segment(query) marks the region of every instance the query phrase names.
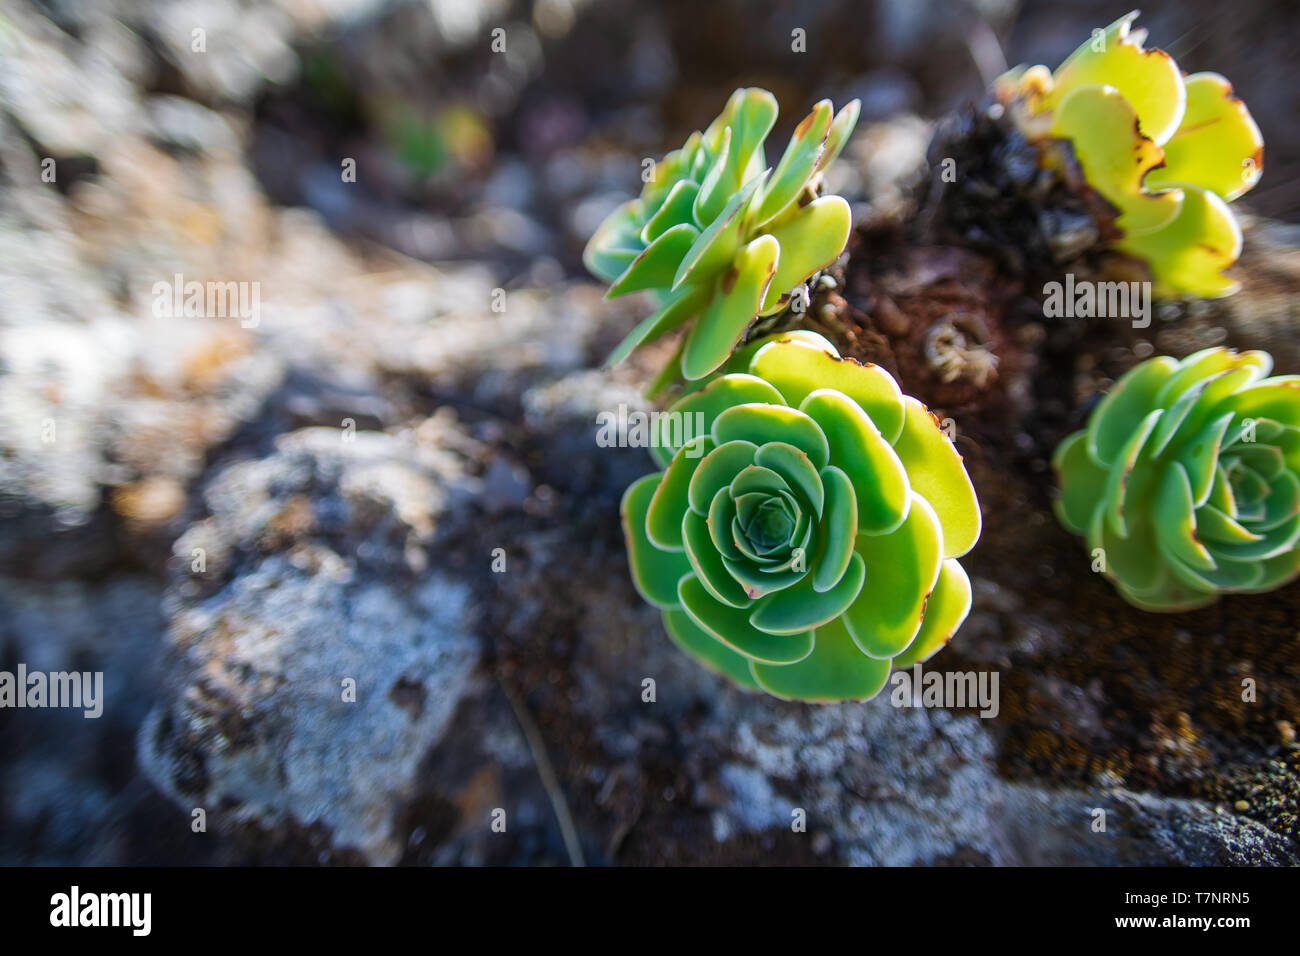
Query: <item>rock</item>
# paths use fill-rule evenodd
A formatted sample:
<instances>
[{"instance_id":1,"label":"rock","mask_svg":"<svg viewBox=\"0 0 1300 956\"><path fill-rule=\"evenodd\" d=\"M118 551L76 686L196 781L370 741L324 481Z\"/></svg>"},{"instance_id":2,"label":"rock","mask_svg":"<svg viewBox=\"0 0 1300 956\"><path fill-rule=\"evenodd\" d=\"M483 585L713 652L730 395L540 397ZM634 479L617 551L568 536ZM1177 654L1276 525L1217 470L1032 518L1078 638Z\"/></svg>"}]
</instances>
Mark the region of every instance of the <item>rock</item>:
<instances>
[{"instance_id":1,"label":"rock","mask_svg":"<svg viewBox=\"0 0 1300 956\"><path fill-rule=\"evenodd\" d=\"M211 515L188 530L174 545L179 567L169 587L171 664L167 696L140 733L141 761L151 779L182 808L202 807L222 826L324 831L330 850L374 863L394 863L402 854L404 836L394 831L401 805L415 793L419 764L447 727L479 655L467 587L429 564L435 529L456 476L455 458L415 438L320 428L295 432L278 439L273 456L232 465L215 475L203 493Z\"/></svg>"},{"instance_id":2,"label":"rock","mask_svg":"<svg viewBox=\"0 0 1300 956\"><path fill-rule=\"evenodd\" d=\"M1254 820L1219 810L1207 802L1119 790L1091 794L1077 791L1048 791L1015 784L1006 789L1002 836L1020 865L1181 866L1273 866L1296 865L1300 858L1294 845Z\"/></svg>"},{"instance_id":3,"label":"rock","mask_svg":"<svg viewBox=\"0 0 1300 956\"><path fill-rule=\"evenodd\" d=\"M733 800L714 813L714 832L724 837L734 829L790 828L795 807L806 810L808 829L828 832L840 857L851 864L895 866L932 863L963 850L973 850L992 860L1002 856L997 833L988 827L1001 795L992 766L993 741L974 717L957 717L942 711L894 709L885 695L868 704L764 713L761 702L734 727L736 761L723 767ZM787 795L778 800L755 799L774 788Z\"/></svg>"}]
</instances>

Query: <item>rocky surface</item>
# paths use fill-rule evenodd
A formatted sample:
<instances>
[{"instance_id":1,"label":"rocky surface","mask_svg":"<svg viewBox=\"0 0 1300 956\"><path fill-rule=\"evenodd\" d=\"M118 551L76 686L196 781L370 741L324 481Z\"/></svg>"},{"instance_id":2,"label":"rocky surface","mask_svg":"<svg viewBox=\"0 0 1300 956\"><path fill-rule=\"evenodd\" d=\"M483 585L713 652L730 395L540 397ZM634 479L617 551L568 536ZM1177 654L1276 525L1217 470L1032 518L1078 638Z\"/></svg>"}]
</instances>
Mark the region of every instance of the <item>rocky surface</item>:
<instances>
[{"instance_id":1,"label":"rocky surface","mask_svg":"<svg viewBox=\"0 0 1300 956\"><path fill-rule=\"evenodd\" d=\"M445 729L479 656L465 586L431 565L426 551L455 477L455 462L440 462L440 451L379 433L352 435L335 429L306 429L280 437L271 457L228 466L203 489L210 516L183 533L173 546L180 567L167 599L173 687L141 729L142 761L151 780L180 805L212 809L237 826L325 828L335 845L376 863L395 863L403 847L394 830L393 810L413 795L419 760Z\"/></svg>"},{"instance_id":2,"label":"rocky surface","mask_svg":"<svg viewBox=\"0 0 1300 956\"><path fill-rule=\"evenodd\" d=\"M1206 614L1153 621L1119 603L1050 518L1045 458L1087 397L1150 347L1182 353L1211 338L1273 347L1283 371L1300 371L1289 335L1297 273L1294 228L1261 221L1250 231L1248 292L1219 306L1167 315L1151 341L1117 328L1094 330L1079 349L1043 330L1040 363L1025 367L1025 421L961 417L959 442L984 498L987 536L970 560L977 606L942 666L1001 675L1000 714L870 704L818 708L742 693L678 654L627 579L617 516L622 489L650 467L642 449L597 446L597 413L646 407L641 388L662 357L651 350L613 373L598 367L644 303L603 300L576 260L589 230L636 182L639 158L707 117L740 77L771 84L786 104L863 94L869 119L833 174L864 217L889 215L927 139L930 116L973 77L927 67L929 50L968 51L927 5L854 5L854 19L882 35L864 60L847 35L816 59L770 59L755 78L744 45L698 54L684 3L657 14L623 1L190 3L4 6L0 30L0 668L103 671L104 714L0 709L0 863L485 863L1296 864L1297 588ZM154 287L184 280L257 284L255 315L178 314ZM745 41L788 48L790 4L782 12ZM803 24L816 42L845 6L829 3ZM508 57L483 54L495 24L506 24ZM1259 702L1239 700L1244 676L1259 679ZM344 157L358 160L357 183L338 175ZM206 29L207 52L192 49L194 27ZM998 26L1006 5L979 5Z\"/></svg>"}]
</instances>

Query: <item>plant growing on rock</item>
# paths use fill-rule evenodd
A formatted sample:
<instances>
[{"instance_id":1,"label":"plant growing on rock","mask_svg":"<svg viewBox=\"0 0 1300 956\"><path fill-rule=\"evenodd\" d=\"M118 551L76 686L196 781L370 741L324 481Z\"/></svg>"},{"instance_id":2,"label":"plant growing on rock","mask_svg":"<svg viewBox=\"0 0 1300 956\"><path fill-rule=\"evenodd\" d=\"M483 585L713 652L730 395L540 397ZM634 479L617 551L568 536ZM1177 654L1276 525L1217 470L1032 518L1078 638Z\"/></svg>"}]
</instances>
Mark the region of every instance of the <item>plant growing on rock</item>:
<instances>
[{"instance_id":1,"label":"plant growing on rock","mask_svg":"<svg viewBox=\"0 0 1300 956\"><path fill-rule=\"evenodd\" d=\"M945 116L932 135L909 205L860 223L849 239L846 258L827 271L837 287L815 291L804 324L828 334L843 354L889 366L906 389L939 406L976 409L998 404L1022 388L1016 381L1034 362L1035 341L1024 323L1043 319L1035 286L1070 269L1090 281L1152 279L1156 297L1221 296L1237 287L1223 272L1241 252L1241 233L1228 203L1252 188L1262 172L1262 138L1248 111L1221 76L1206 72L1184 77L1166 52L1144 49L1145 31L1134 30L1132 13L1095 34L1054 72L1044 66L1018 67L1000 78L986 96ZM1077 335L1083 325L1070 320L1060 332Z\"/></svg>"},{"instance_id":2,"label":"plant growing on rock","mask_svg":"<svg viewBox=\"0 0 1300 956\"><path fill-rule=\"evenodd\" d=\"M1146 30L1131 30L1137 11L1121 18L1078 48L1054 73L1042 65L1013 70L999 81L999 98L1009 104L1014 120L1031 140L1050 147L1053 142L1068 141L1088 183L1118 212L1111 248L1147 263L1159 294L1216 297L1234 292L1238 284L1221 273L1241 254L1241 231L1227 203L1253 188L1262 172L1263 140L1257 125L1224 76L1208 72L1184 76L1171 56L1159 49L1144 49ZM1063 162L1048 149L1044 152L1043 163Z\"/></svg>"},{"instance_id":3,"label":"plant growing on rock","mask_svg":"<svg viewBox=\"0 0 1300 956\"><path fill-rule=\"evenodd\" d=\"M957 559L975 545L981 529L980 507L961 458L925 405L901 392L893 377L880 368L841 358L827 340L812 332L796 331L753 342L731 360L734 368L679 399L664 417L651 453L664 470L637 480L623 495L622 516L632 576L640 595L661 610L672 640L691 656L747 688L760 688L779 697L821 702L871 698L884 686L891 668L926 660L950 638L969 612L972 590ZM693 436L671 426L672 421L701 422L704 432Z\"/></svg>"},{"instance_id":4,"label":"plant growing on rock","mask_svg":"<svg viewBox=\"0 0 1300 956\"><path fill-rule=\"evenodd\" d=\"M1176 612L1208 605L1224 592L1256 593L1281 587L1300 571L1300 375L1267 377L1274 363L1268 353L1210 348L1178 361L1162 355L1140 364L1122 376L1092 414L1085 429L1066 437L1052 457L1061 492L1055 508L1062 525L1085 539L1124 598L1141 609Z\"/></svg>"},{"instance_id":5,"label":"plant growing on rock","mask_svg":"<svg viewBox=\"0 0 1300 956\"><path fill-rule=\"evenodd\" d=\"M835 260L844 248L850 229L850 209L842 197L818 195L822 170L838 155L856 123L859 105L856 100L834 115L830 101L821 101L799 125L775 168L767 166L764 144L779 111L774 96L763 89L738 89L710 126L656 164L639 197L624 203L603 222L587 245L583 260L592 273L610 283L609 297L650 289L659 300L659 309L642 321L609 356L607 366L621 362L637 347L695 320L665 377L699 381L723 365L755 318L784 309L792 290Z\"/></svg>"}]
</instances>

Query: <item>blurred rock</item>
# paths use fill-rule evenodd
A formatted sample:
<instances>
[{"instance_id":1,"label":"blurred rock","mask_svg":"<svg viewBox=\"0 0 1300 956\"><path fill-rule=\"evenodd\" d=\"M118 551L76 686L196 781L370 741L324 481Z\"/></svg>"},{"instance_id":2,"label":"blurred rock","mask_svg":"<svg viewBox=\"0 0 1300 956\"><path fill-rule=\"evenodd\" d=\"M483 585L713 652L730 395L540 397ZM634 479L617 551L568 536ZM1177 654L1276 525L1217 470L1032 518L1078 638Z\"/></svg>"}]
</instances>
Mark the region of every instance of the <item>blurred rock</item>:
<instances>
[{"instance_id":1,"label":"blurred rock","mask_svg":"<svg viewBox=\"0 0 1300 956\"><path fill-rule=\"evenodd\" d=\"M421 445L415 438L311 428L282 437L270 458L233 465L214 476L203 495L212 514L176 541L178 568L170 588L170 642L174 656L166 699L141 730L141 758L151 779L183 808L202 807L222 826L323 828L336 852L356 852L369 863L393 863L401 856L403 838L394 832L395 816L415 790L417 767L447 726L480 651L470 628L468 590L430 563L429 547L456 472L455 456Z\"/></svg>"}]
</instances>

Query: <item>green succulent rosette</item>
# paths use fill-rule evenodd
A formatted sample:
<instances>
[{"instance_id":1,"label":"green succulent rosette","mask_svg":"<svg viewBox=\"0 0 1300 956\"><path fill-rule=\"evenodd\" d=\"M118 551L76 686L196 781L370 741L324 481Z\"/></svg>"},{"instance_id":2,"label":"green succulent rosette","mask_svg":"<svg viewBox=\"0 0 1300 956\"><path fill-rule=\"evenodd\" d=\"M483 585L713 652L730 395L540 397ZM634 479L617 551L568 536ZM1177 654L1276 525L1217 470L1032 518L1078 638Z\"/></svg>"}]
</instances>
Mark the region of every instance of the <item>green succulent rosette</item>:
<instances>
[{"instance_id":1,"label":"green succulent rosette","mask_svg":"<svg viewBox=\"0 0 1300 956\"><path fill-rule=\"evenodd\" d=\"M747 688L764 690L778 697L818 702L868 699L885 686L891 668L926 660L946 643L968 614L971 602L970 582L957 560L977 542L981 527L980 507L961 458L924 404L904 394L884 369L840 358L829 342L814 333L798 330L755 343L736 355L729 370L672 405L651 450L663 470L632 483L623 497L622 516L633 583L646 601L662 610L667 632L685 653ZM680 422L700 423L691 436Z\"/></svg>"},{"instance_id":2,"label":"green succulent rosette","mask_svg":"<svg viewBox=\"0 0 1300 956\"><path fill-rule=\"evenodd\" d=\"M608 357L607 367L621 362L635 349L695 319L668 377L700 380L720 368L755 318L777 312L788 303L791 291L837 258L846 245L851 222L849 206L840 196L817 196L822 171L839 153L857 122L859 103L855 100L835 115L830 101L821 101L799 125L774 169L767 166L764 144L779 112L775 98L764 89L737 89L713 124L657 163L640 196L623 204L602 223L585 248L584 262L591 273L610 283L609 298L651 289L660 307L639 324Z\"/></svg>"},{"instance_id":3,"label":"green succulent rosette","mask_svg":"<svg viewBox=\"0 0 1300 956\"><path fill-rule=\"evenodd\" d=\"M1231 84L1218 73L1204 72L1184 76L1171 56L1159 49L1143 49L1147 31L1130 29L1138 14L1135 10L1080 46L1054 73L1041 66L1014 69L998 82L1004 96L1013 100L1017 121L1031 136L1069 140L1087 180L1119 213L1115 224L1122 233L1113 248L1146 262L1161 296L1219 297L1235 292L1239 284L1221 273L1241 255L1241 229L1227 204L1252 188L1262 173L1263 137L1244 103L1233 96Z\"/></svg>"},{"instance_id":4,"label":"green succulent rosette","mask_svg":"<svg viewBox=\"0 0 1300 956\"><path fill-rule=\"evenodd\" d=\"M1266 352L1210 348L1179 361L1163 355L1139 364L1121 377L1091 415L1086 428L1065 438L1052 457L1060 490L1055 510L1064 527L1082 536L1124 598L1142 610L1182 611L1210 604L1223 592L1254 593L1272 590L1294 579L1300 566L1300 375L1267 377L1274 363Z\"/></svg>"}]
</instances>

